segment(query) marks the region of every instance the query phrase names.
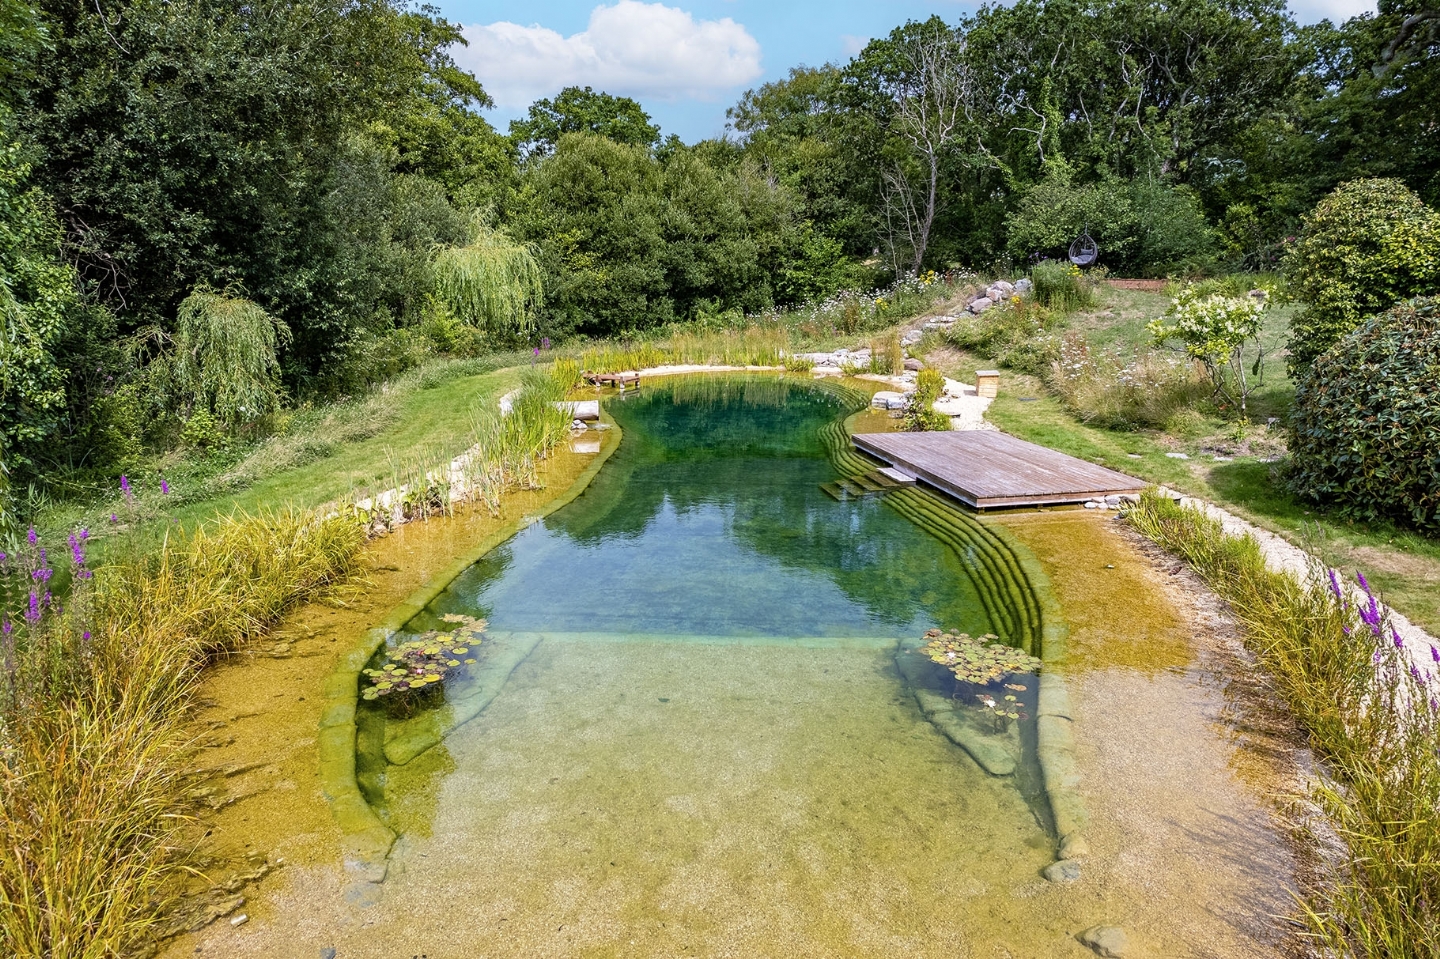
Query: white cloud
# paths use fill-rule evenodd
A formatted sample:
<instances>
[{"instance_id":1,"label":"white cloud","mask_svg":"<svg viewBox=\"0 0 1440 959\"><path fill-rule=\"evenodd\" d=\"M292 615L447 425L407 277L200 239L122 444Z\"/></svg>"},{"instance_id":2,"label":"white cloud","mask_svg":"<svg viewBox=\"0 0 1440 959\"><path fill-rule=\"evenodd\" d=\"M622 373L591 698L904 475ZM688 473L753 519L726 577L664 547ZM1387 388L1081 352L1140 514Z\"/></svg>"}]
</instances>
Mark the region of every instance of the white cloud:
<instances>
[{"instance_id":1,"label":"white cloud","mask_svg":"<svg viewBox=\"0 0 1440 959\"><path fill-rule=\"evenodd\" d=\"M841 34L840 39L843 51L846 56L853 57L859 54L869 43L871 38L849 34Z\"/></svg>"},{"instance_id":2,"label":"white cloud","mask_svg":"<svg viewBox=\"0 0 1440 959\"><path fill-rule=\"evenodd\" d=\"M524 26L505 21L462 28L469 46L454 48L455 61L476 75L501 108L518 108L572 85L588 85L612 94L668 100L687 98L710 99L761 76L760 45L744 27L730 18L696 21L689 12L659 3L619 0L613 5L594 8L586 30L568 37L539 25Z\"/></svg>"},{"instance_id":3,"label":"white cloud","mask_svg":"<svg viewBox=\"0 0 1440 959\"><path fill-rule=\"evenodd\" d=\"M1337 25L1352 17L1365 12L1375 13L1377 6L1375 0L1291 0L1290 7L1292 13L1301 24L1316 23L1323 19L1329 19Z\"/></svg>"}]
</instances>

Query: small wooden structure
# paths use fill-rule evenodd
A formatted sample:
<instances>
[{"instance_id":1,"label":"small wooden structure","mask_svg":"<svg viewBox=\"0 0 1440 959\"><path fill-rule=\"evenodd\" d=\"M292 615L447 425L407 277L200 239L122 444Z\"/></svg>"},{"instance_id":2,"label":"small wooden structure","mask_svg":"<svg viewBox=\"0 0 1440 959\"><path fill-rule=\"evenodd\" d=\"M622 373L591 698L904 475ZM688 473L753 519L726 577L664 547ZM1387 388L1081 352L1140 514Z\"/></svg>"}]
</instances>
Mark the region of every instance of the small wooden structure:
<instances>
[{"instance_id":1,"label":"small wooden structure","mask_svg":"<svg viewBox=\"0 0 1440 959\"><path fill-rule=\"evenodd\" d=\"M998 370L977 370L976 375L976 389L978 397L987 398L994 398L998 396L1000 375Z\"/></svg>"},{"instance_id":2,"label":"small wooden structure","mask_svg":"<svg viewBox=\"0 0 1440 959\"><path fill-rule=\"evenodd\" d=\"M633 371L624 371L609 373L587 373L586 378L592 383L597 385L626 388L631 387L638 388L640 384L640 373Z\"/></svg>"},{"instance_id":3,"label":"small wooden structure","mask_svg":"<svg viewBox=\"0 0 1440 959\"><path fill-rule=\"evenodd\" d=\"M1076 504L1110 495L1137 494L1148 484L1135 478L996 431L962 431L958 432L905 432L858 434L851 437L856 448L977 509L1005 507Z\"/></svg>"}]
</instances>

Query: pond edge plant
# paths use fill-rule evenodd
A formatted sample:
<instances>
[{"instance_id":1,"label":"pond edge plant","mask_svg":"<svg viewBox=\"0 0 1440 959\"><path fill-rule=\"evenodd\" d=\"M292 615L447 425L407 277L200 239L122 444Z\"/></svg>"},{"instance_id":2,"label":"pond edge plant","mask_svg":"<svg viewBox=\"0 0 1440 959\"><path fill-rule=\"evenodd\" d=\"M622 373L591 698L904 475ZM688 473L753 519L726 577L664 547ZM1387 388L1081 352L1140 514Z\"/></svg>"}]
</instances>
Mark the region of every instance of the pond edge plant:
<instances>
[{"instance_id":1,"label":"pond edge plant","mask_svg":"<svg viewBox=\"0 0 1440 959\"><path fill-rule=\"evenodd\" d=\"M1335 572L1316 565L1305 579L1269 569L1255 537L1227 535L1219 521L1192 506L1181 506L1151 490L1125 515L1138 532L1186 560L1227 603L1244 629L1246 644L1289 707L1325 766L1309 797L1327 819L1345 855L1337 876L1304 891L1298 908L1306 937L1326 955L1358 959L1431 959L1440 953L1440 649L1431 647L1428 671L1417 664L1362 574L1356 595ZM1310 826L1311 839L1319 848L1325 840Z\"/></svg>"}]
</instances>

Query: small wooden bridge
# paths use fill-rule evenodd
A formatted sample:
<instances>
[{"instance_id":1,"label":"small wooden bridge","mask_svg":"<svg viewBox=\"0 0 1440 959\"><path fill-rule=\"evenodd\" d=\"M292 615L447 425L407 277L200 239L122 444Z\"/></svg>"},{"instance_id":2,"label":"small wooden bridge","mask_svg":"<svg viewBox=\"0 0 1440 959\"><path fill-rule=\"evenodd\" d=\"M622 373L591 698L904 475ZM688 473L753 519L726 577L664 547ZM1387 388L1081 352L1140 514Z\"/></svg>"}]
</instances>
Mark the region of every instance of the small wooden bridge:
<instances>
[{"instance_id":1,"label":"small wooden bridge","mask_svg":"<svg viewBox=\"0 0 1440 959\"><path fill-rule=\"evenodd\" d=\"M902 432L859 434L852 437L855 448L977 509L1072 504L1112 495L1137 494L1148 485L1141 480L996 431L959 431L955 432Z\"/></svg>"}]
</instances>

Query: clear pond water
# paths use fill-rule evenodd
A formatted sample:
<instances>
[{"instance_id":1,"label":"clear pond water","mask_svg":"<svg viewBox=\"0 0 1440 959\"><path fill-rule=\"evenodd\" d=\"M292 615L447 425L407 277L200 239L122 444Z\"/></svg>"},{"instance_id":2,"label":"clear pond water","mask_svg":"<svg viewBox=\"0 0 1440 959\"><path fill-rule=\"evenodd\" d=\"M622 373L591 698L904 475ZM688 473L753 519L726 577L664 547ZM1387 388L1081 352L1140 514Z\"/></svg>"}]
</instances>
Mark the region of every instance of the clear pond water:
<instances>
[{"instance_id":1,"label":"clear pond water","mask_svg":"<svg viewBox=\"0 0 1440 959\"><path fill-rule=\"evenodd\" d=\"M959 558L872 498L838 503L820 485L837 477L819 437L819 429L852 411L834 394L793 379L703 377L665 381L608 402L607 409L624 431L624 441L583 496L546 520L522 532L461 576L414 627L434 628L445 612L486 616L493 631L659 637L678 642L697 637L763 638L781 645L787 637L894 638L915 636L935 624L985 633L990 628Z\"/></svg>"},{"instance_id":2,"label":"clear pond water","mask_svg":"<svg viewBox=\"0 0 1440 959\"><path fill-rule=\"evenodd\" d=\"M1055 850L1028 776L991 777L926 721L895 665L896 646L934 625L985 633L990 627L962 557L904 520L877 497L837 503L819 487L836 476L818 432L850 411L843 400L801 378L669 379L607 404L625 439L582 497L516 536L456 580L410 628L434 628L449 611L482 616L490 623L487 655L524 654L487 709L412 762L388 767L373 783L377 807L400 835L384 885L353 919L301 894L254 934L255 954L302 955L279 930L319 921L350 956L1089 956L1075 934L1096 922L1119 922L1166 955L1256 955L1261 942L1226 918L1258 887L1280 888L1251 858L1245 882L1229 874L1246 853L1225 837L1210 851L1193 812L1176 819L1176 830L1204 854L1191 872L1140 863L1136 880L1050 884L1039 877ZM1264 816L1236 799L1209 714L1184 702L1166 724L1221 759L1154 777L1143 808L1163 820L1197 782L1218 783L1206 802L1239 803L1257 841ZM1088 556L1112 547L1082 515L1066 535ZM1124 604L1111 603L1097 641L1123 642ZM1111 821L1130 815L1123 780L1105 792ZM1140 720L1112 735L1132 751L1156 725ZM1145 587L1139 559L1107 583L1120 590ZM1124 862L1124 828L1107 850L1101 861ZM1174 673L1139 680L1155 691ZM1183 626L1165 628L1183 646Z\"/></svg>"}]
</instances>

